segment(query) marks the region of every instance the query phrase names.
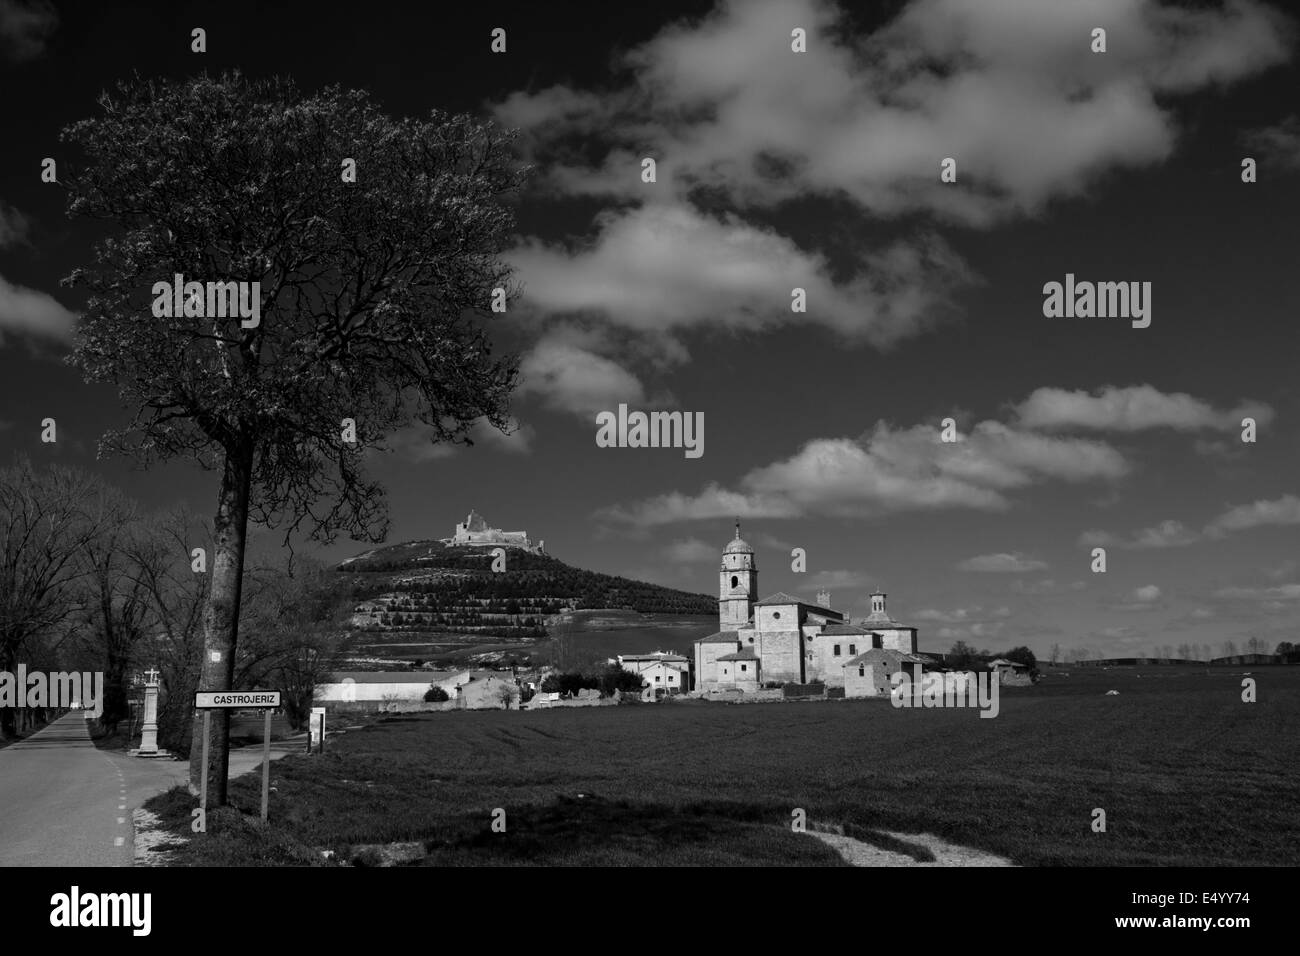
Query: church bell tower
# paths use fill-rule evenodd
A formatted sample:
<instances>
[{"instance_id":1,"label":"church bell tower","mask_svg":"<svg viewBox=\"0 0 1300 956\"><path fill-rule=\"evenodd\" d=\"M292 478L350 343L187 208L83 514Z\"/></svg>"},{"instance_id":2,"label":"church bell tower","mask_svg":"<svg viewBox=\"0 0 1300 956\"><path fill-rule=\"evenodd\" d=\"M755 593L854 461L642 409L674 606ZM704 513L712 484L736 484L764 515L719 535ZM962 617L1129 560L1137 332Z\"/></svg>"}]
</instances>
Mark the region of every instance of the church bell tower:
<instances>
[{"instance_id":1,"label":"church bell tower","mask_svg":"<svg viewBox=\"0 0 1300 956\"><path fill-rule=\"evenodd\" d=\"M757 586L757 571L753 549L741 538L739 523L737 519L734 539L727 544L724 550L720 572L719 606L720 630L733 630L745 626L752 614L753 606L758 599Z\"/></svg>"}]
</instances>

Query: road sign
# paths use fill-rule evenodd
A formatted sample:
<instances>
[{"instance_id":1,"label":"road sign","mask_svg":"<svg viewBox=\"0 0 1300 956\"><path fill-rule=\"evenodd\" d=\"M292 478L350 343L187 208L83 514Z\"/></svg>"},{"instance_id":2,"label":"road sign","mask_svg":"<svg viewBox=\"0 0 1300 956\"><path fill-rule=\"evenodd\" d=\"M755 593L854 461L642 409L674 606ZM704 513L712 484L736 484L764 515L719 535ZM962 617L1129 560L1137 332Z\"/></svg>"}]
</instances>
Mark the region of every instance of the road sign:
<instances>
[{"instance_id":1,"label":"road sign","mask_svg":"<svg viewBox=\"0 0 1300 956\"><path fill-rule=\"evenodd\" d=\"M207 803L206 796L208 769L208 754L212 709L228 709L259 708L264 710L262 789L261 818L264 824L268 818L271 710L281 705L281 691L215 692L197 692L195 696L195 709L204 710L203 747L203 768L200 805L205 821Z\"/></svg>"},{"instance_id":2,"label":"road sign","mask_svg":"<svg viewBox=\"0 0 1300 956\"><path fill-rule=\"evenodd\" d=\"M227 692L198 692L195 696L195 709L256 708L275 708L281 706L281 691L265 691L243 692L225 691Z\"/></svg>"}]
</instances>

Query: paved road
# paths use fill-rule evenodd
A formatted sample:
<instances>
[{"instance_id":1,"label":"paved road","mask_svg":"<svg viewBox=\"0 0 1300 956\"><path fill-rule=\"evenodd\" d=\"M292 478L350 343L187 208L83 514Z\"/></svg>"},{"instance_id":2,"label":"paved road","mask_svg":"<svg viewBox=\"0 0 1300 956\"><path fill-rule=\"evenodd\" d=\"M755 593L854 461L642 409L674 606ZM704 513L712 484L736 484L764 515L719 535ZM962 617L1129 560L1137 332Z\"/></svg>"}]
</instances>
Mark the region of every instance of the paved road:
<instances>
[{"instance_id":1,"label":"paved road","mask_svg":"<svg viewBox=\"0 0 1300 956\"><path fill-rule=\"evenodd\" d=\"M83 714L72 711L26 739L0 750L0 866L128 866L132 865L131 811L158 793L188 779L188 762L168 759L142 759L99 750L91 741ZM261 747L231 752L231 777L250 771L261 764ZM301 741L272 743L272 759L303 749Z\"/></svg>"}]
</instances>

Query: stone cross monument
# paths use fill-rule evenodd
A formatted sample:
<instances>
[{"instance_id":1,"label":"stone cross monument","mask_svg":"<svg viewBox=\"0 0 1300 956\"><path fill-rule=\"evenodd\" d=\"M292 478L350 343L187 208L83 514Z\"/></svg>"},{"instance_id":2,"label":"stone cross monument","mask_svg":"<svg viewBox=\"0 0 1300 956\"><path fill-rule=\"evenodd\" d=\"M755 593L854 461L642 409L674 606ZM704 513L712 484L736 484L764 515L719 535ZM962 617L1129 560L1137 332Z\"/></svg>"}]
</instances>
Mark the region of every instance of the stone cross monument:
<instances>
[{"instance_id":1,"label":"stone cross monument","mask_svg":"<svg viewBox=\"0 0 1300 956\"><path fill-rule=\"evenodd\" d=\"M159 672L155 669L151 669L145 673L145 684L141 746L130 754L134 756L149 757L165 755L165 751L160 751L157 744L157 718L159 683Z\"/></svg>"}]
</instances>

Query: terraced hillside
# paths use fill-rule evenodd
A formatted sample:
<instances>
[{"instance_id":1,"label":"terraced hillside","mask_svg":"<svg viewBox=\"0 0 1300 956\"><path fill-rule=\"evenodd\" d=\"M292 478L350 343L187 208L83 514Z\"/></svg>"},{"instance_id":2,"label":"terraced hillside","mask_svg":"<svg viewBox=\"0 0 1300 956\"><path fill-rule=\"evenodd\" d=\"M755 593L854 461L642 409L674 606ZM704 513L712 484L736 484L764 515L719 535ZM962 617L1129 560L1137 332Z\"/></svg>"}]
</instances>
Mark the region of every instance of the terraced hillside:
<instances>
[{"instance_id":1,"label":"terraced hillside","mask_svg":"<svg viewBox=\"0 0 1300 956\"><path fill-rule=\"evenodd\" d=\"M507 547L506 571L492 572L492 548L447 545L437 540L408 542L367 552L339 564L340 590L352 603L352 622L358 646L392 647L395 656L435 657L449 647L478 643L501 645L530 644L548 635L547 620L566 611L612 607L649 614L717 616L716 598L572 567L549 555Z\"/></svg>"}]
</instances>

